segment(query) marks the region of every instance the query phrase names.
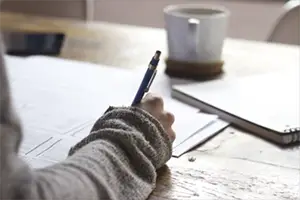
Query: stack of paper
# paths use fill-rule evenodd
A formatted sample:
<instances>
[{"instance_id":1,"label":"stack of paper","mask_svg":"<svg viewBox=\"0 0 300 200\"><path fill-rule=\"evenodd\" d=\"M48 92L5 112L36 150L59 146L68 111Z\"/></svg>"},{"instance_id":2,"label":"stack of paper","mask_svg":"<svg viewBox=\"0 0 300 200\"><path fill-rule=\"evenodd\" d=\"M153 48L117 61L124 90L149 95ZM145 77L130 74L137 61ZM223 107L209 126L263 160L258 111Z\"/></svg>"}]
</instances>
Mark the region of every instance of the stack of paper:
<instances>
[{"instance_id":1,"label":"stack of paper","mask_svg":"<svg viewBox=\"0 0 300 200\"><path fill-rule=\"evenodd\" d=\"M23 122L25 139L22 144L21 151L21 155L34 167L42 167L65 159L70 147L88 135L93 124L103 113L110 105L117 106L130 105L142 79L144 71L133 71L73 61L38 56L25 59L21 59L13 57L6 57L13 95L17 110ZM199 113L197 109L170 98L170 90L169 79L162 74L157 76L150 91L160 94L164 97L165 104L165 108L173 113L176 119L173 128L177 135L173 148L174 150L173 156L179 156L189 150L196 145L206 140L214 135L227 126L228 124L219 120L217 116Z\"/></svg>"}]
</instances>

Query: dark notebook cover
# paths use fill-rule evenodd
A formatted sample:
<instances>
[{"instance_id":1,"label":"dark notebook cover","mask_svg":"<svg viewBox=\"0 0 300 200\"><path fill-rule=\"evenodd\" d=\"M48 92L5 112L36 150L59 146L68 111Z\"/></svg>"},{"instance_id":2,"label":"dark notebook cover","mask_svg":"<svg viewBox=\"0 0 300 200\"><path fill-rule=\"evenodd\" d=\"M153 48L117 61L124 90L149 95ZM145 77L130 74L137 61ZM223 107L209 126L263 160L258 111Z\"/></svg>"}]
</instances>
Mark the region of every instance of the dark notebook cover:
<instances>
[{"instance_id":1,"label":"dark notebook cover","mask_svg":"<svg viewBox=\"0 0 300 200\"><path fill-rule=\"evenodd\" d=\"M202 83L195 83L183 85L175 85L172 89L172 97L210 113L219 115L223 119L260 136L271 141L282 144L288 144L300 141L300 105L299 93L300 89L299 78L299 69L292 71L284 71L280 72L254 76L232 80L220 80Z\"/></svg>"}]
</instances>

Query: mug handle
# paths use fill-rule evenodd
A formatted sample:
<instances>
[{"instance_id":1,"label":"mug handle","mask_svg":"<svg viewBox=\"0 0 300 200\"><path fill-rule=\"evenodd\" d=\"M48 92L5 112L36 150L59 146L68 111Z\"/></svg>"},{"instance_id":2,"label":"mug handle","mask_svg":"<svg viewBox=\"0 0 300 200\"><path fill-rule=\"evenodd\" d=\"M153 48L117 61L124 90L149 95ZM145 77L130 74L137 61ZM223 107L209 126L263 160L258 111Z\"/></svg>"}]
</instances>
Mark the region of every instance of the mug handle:
<instances>
[{"instance_id":1,"label":"mug handle","mask_svg":"<svg viewBox=\"0 0 300 200\"><path fill-rule=\"evenodd\" d=\"M190 49L191 47L190 51L193 52L197 57L199 45L199 28L200 20L194 18L190 18L188 21L189 33Z\"/></svg>"}]
</instances>

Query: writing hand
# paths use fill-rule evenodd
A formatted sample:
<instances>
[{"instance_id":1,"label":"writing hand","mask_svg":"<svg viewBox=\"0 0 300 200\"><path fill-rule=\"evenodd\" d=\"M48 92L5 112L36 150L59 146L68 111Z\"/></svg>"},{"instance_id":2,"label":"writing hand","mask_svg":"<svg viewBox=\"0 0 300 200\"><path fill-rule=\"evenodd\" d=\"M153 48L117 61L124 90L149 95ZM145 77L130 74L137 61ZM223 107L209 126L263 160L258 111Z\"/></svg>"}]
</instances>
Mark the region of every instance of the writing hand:
<instances>
[{"instance_id":1,"label":"writing hand","mask_svg":"<svg viewBox=\"0 0 300 200\"><path fill-rule=\"evenodd\" d=\"M176 136L174 130L173 132L172 126L175 120L175 118L173 114L169 112L164 110L164 104L163 99L159 96L152 93L148 93L143 99L139 105L136 106L148 112L160 122L164 128L172 142L174 141Z\"/></svg>"}]
</instances>

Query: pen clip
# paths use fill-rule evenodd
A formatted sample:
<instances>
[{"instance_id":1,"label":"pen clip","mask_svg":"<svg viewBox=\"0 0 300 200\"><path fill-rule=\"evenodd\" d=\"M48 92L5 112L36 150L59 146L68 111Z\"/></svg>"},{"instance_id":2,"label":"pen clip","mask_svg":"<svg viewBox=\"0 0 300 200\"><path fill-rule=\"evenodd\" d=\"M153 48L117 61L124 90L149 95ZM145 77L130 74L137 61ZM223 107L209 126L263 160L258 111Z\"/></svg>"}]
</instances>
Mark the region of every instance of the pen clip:
<instances>
[{"instance_id":1,"label":"pen clip","mask_svg":"<svg viewBox=\"0 0 300 200\"><path fill-rule=\"evenodd\" d=\"M149 82L145 90L145 92L148 92L153 81L156 75L157 71L156 69L153 73L153 74L150 80L149 81Z\"/></svg>"}]
</instances>

